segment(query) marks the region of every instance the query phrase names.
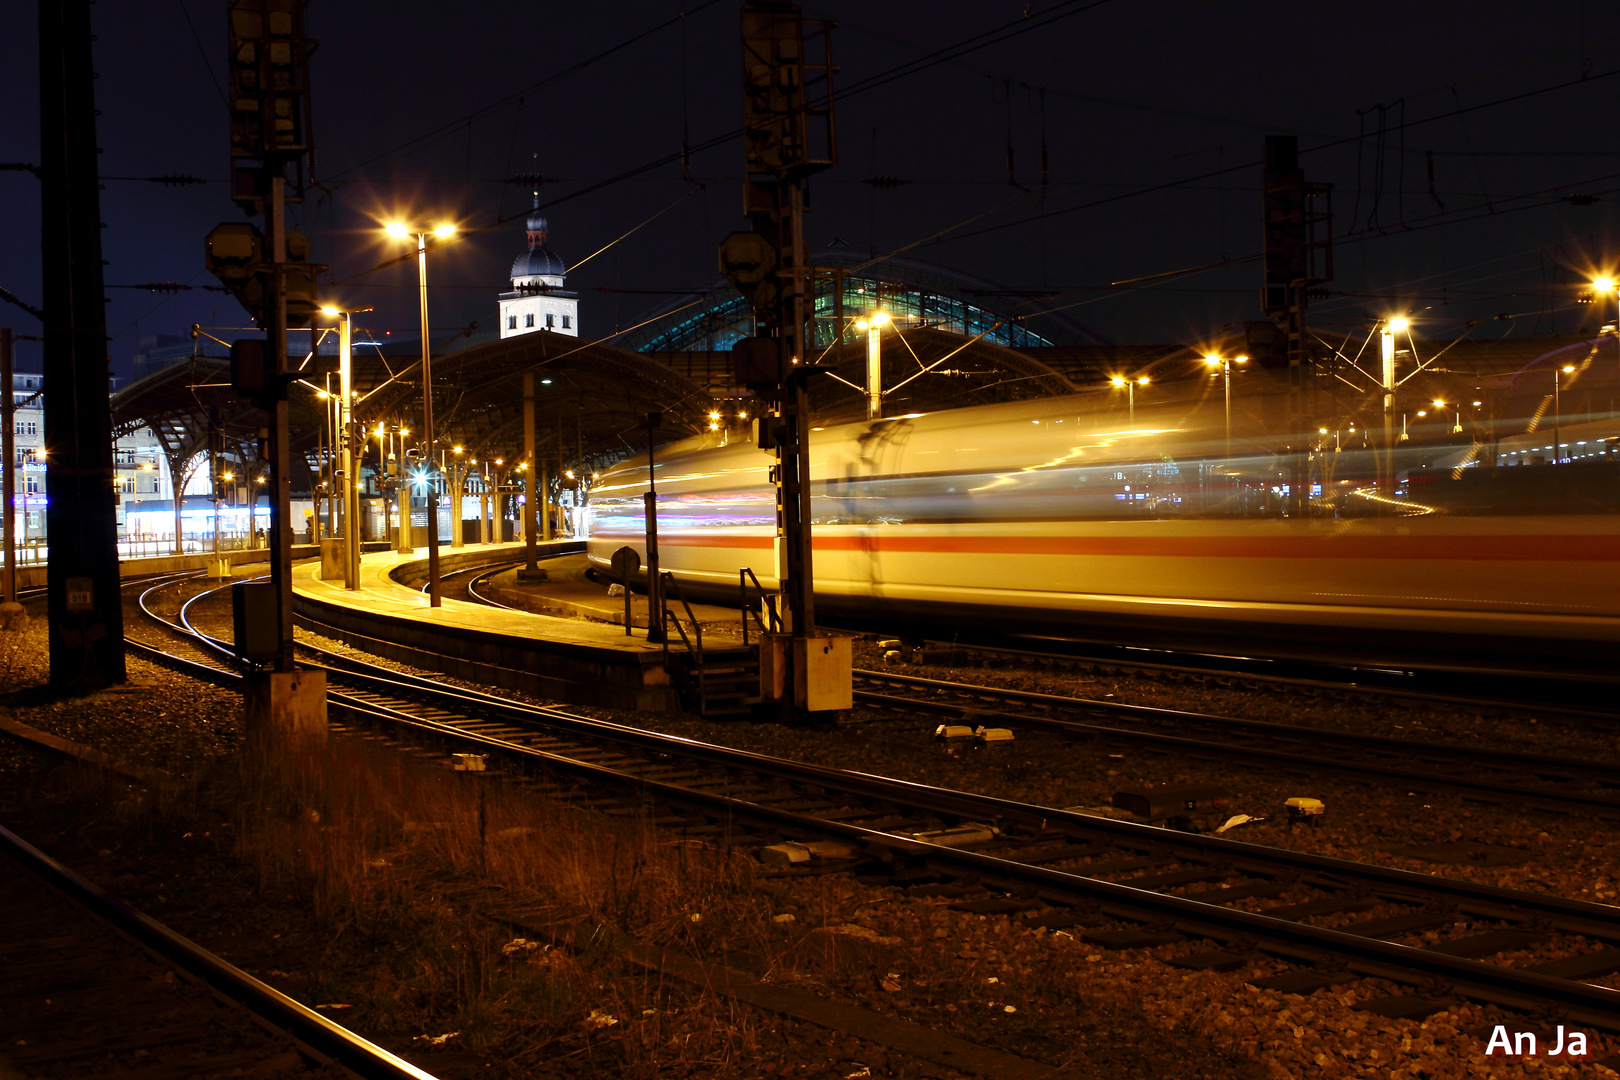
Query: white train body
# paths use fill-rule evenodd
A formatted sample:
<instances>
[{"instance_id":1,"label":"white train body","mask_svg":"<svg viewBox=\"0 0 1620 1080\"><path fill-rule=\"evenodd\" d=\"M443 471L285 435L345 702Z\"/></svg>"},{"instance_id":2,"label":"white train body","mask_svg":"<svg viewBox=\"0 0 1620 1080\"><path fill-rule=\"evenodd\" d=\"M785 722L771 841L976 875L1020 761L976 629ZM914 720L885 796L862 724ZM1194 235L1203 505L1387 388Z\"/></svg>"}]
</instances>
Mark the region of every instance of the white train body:
<instances>
[{"instance_id":1,"label":"white train body","mask_svg":"<svg viewBox=\"0 0 1620 1080\"><path fill-rule=\"evenodd\" d=\"M1288 515L1288 450L1239 432L1228 455L1220 405L1139 413L1133 424L1087 395L969 408L829 427L811 434L817 610L953 620L939 632L978 625L1050 627L1156 623L1209 630L1241 624L1287 636L1309 627L1357 634L1466 635L1510 648L1515 641L1607 643L1620 639L1620 460L1514 469L1480 466L1478 448L1464 444L1406 450L1395 498L1378 494L1375 455L1318 447L1309 454L1311 511ZM751 567L767 590L776 586L774 494L767 473L775 457L733 434L715 433L660 449L657 465L660 564L687 584L737 588L739 567ZM591 493L588 550L592 561L605 567L614 549L628 545L645 555L642 503L648 476L644 458L626 460L605 474Z\"/></svg>"}]
</instances>

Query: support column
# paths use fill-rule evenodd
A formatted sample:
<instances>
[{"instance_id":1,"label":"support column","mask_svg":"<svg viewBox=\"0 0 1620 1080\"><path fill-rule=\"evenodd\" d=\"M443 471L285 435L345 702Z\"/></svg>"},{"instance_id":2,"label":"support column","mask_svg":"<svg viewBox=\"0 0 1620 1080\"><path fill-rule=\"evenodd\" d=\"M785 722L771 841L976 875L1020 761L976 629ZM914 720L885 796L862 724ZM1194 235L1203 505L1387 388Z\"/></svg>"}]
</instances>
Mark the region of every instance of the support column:
<instances>
[{"instance_id":1,"label":"support column","mask_svg":"<svg viewBox=\"0 0 1620 1080\"><path fill-rule=\"evenodd\" d=\"M532 372L525 372L522 379L523 399L525 466L524 472L525 496L522 514L522 528L525 547L525 567L518 572L518 580L532 580L538 577L536 538L536 476L539 466L536 450L534 376Z\"/></svg>"},{"instance_id":2,"label":"support column","mask_svg":"<svg viewBox=\"0 0 1620 1080\"><path fill-rule=\"evenodd\" d=\"M90 0L41 0L39 5L41 222L44 324L44 399L46 424L49 647L51 682L54 687L117 684L126 680L122 611L117 548L101 232Z\"/></svg>"},{"instance_id":3,"label":"support column","mask_svg":"<svg viewBox=\"0 0 1620 1080\"><path fill-rule=\"evenodd\" d=\"M14 540L15 490L15 472L16 468L13 331L9 328L0 328L0 415L4 424L3 437L0 441L0 455L4 462L3 489L0 495L4 502L0 515L0 539L4 546L3 599L8 604L16 603L16 552Z\"/></svg>"}]
</instances>

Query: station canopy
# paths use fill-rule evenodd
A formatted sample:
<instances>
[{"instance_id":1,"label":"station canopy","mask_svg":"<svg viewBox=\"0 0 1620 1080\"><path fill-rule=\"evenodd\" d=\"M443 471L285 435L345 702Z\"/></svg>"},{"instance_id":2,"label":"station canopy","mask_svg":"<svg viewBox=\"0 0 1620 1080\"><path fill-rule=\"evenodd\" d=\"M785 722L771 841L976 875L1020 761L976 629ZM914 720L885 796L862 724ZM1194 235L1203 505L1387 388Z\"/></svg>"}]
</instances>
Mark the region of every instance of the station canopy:
<instances>
[{"instance_id":1,"label":"station canopy","mask_svg":"<svg viewBox=\"0 0 1620 1080\"><path fill-rule=\"evenodd\" d=\"M603 462L645 446L644 417L654 410L663 414L662 438L685 436L706 428L713 401L707 393L659 360L599 342L540 332L493 340L437 342L432 370L436 444L447 453L458 447L469 457L521 459L524 443L524 373L533 374L538 451L554 460ZM256 463L260 431L270 423L269 415L239 398L230 385L229 360L199 355L148 375L113 395L114 434L123 435L150 426L172 467L208 449L211 431L218 430L227 459ZM354 417L368 434L368 463L377 463L377 426L406 429L404 446L418 446L423 421L420 346L414 341L357 344L353 350ZM293 358L305 373L289 394L293 459L306 461L314 472L330 432L337 378L333 331L314 355ZM308 331L291 331L291 351L310 348Z\"/></svg>"},{"instance_id":2,"label":"station canopy","mask_svg":"<svg viewBox=\"0 0 1620 1080\"><path fill-rule=\"evenodd\" d=\"M480 458L520 458L523 444L522 376L534 374L538 444L544 453L599 466L645 447L645 414L661 412L660 442L703 431L716 410L724 415L757 409L731 376L730 347L756 329L745 299L725 283L672 301L639 322L635 330L602 342L539 331L500 339L462 335L436 341L432 373L437 447ZM890 319L878 332L893 411L914 411L1074 392L1078 383L1037 354L1098 338L1059 315L1025 316L1026 297L938 268L896 260L868 269L851 251L835 249L815 256L824 271L816 291L816 356L827 371L811 378L812 407L821 419L834 421L863 415L868 334L856 322L879 309ZM227 459L256 462L259 437L270 418L235 395L225 359L200 355L147 375L113 396L114 425L119 435L150 426L173 467L208 449L210 432L218 429ZM355 416L366 430L405 427L407 446L417 445L422 418L419 343L398 339L354 345ZM336 392L336 331L329 331L308 357L294 356L305 374L289 395L294 457L315 467L331 429L329 387ZM290 331L289 351L311 350L312 334ZM837 339L841 309L844 335Z\"/></svg>"}]
</instances>

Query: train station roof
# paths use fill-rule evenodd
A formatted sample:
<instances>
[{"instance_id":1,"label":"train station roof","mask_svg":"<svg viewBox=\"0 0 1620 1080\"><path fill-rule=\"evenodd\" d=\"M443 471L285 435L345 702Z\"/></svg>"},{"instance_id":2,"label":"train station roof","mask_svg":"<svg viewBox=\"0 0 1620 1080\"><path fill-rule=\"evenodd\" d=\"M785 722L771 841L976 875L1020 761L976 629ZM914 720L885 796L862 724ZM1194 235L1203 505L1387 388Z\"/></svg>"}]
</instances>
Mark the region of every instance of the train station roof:
<instances>
[{"instance_id":1,"label":"train station roof","mask_svg":"<svg viewBox=\"0 0 1620 1080\"><path fill-rule=\"evenodd\" d=\"M437 443L442 448L460 447L474 456L520 456L523 443L523 375L534 375L538 445L566 449L565 457L615 458L645 442L638 432L648 412L662 412L666 436L683 436L703 429L711 406L710 396L668 365L613 345L538 331L503 339L468 342L461 336L438 347L431 366ZM259 430L269 424L268 415L237 396L231 386L228 360L197 356L146 376L113 395L114 432L122 435L146 425L153 429L170 461L182 461L207 448L210 428L218 427L230 455L244 461L256 458ZM416 341L356 346L353 356L356 419L373 432L379 423L419 432L422 422L421 360ZM329 425L328 371L335 371L335 356L306 357L303 376L289 394L293 454L313 461Z\"/></svg>"}]
</instances>

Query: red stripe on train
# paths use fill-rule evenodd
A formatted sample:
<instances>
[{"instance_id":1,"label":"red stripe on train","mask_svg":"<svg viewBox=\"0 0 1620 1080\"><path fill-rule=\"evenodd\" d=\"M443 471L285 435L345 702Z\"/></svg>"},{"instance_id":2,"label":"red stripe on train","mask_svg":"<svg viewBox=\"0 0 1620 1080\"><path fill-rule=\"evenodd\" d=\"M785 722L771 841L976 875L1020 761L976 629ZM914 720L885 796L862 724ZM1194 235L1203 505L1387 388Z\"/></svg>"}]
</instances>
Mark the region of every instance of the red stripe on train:
<instances>
[{"instance_id":1,"label":"red stripe on train","mask_svg":"<svg viewBox=\"0 0 1620 1080\"><path fill-rule=\"evenodd\" d=\"M1242 538L1238 537L1168 537L836 536L823 534L814 537L814 550L979 555L1047 555L1105 557L1515 561L1620 561L1620 537L1585 536L1301 537ZM659 543L666 546L769 550L772 537L660 532ZM597 538L643 539L641 534L597 534Z\"/></svg>"}]
</instances>

